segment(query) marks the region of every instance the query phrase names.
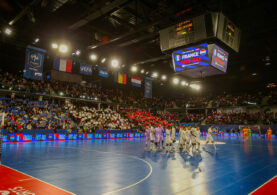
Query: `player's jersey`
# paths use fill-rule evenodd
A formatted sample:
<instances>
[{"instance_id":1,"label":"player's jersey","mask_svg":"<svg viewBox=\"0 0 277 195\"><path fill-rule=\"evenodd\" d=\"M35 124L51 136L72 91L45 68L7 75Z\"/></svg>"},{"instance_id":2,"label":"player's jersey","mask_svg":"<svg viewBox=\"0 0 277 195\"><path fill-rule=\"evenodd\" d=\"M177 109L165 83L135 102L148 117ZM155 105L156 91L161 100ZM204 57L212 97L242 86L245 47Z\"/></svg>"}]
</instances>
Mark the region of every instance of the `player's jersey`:
<instances>
[{"instance_id":1,"label":"player's jersey","mask_svg":"<svg viewBox=\"0 0 277 195\"><path fill-rule=\"evenodd\" d=\"M146 137L150 137L150 129L146 129L145 134Z\"/></svg>"},{"instance_id":2,"label":"player's jersey","mask_svg":"<svg viewBox=\"0 0 277 195\"><path fill-rule=\"evenodd\" d=\"M191 139L196 139L197 137L197 133L198 135L197 130L196 128L195 128L191 128Z\"/></svg>"},{"instance_id":3,"label":"player's jersey","mask_svg":"<svg viewBox=\"0 0 277 195\"><path fill-rule=\"evenodd\" d=\"M171 129L167 128L166 131L166 137L170 136L169 137L172 135L171 134Z\"/></svg>"},{"instance_id":4,"label":"player's jersey","mask_svg":"<svg viewBox=\"0 0 277 195\"><path fill-rule=\"evenodd\" d=\"M176 130L175 127L172 127L172 130L171 135L172 139L175 139Z\"/></svg>"},{"instance_id":5,"label":"player's jersey","mask_svg":"<svg viewBox=\"0 0 277 195\"><path fill-rule=\"evenodd\" d=\"M190 139L191 130L187 129L188 130L184 131L184 135L185 139Z\"/></svg>"},{"instance_id":6,"label":"player's jersey","mask_svg":"<svg viewBox=\"0 0 277 195\"><path fill-rule=\"evenodd\" d=\"M171 144L172 142L171 138L172 130L169 128L167 128L166 131L166 139L165 140L166 144Z\"/></svg>"},{"instance_id":7,"label":"player's jersey","mask_svg":"<svg viewBox=\"0 0 277 195\"><path fill-rule=\"evenodd\" d=\"M211 136L213 135L213 131L212 128L209 128L208 131L208 135L212 135Z\"/></svg>"}]
</instances>

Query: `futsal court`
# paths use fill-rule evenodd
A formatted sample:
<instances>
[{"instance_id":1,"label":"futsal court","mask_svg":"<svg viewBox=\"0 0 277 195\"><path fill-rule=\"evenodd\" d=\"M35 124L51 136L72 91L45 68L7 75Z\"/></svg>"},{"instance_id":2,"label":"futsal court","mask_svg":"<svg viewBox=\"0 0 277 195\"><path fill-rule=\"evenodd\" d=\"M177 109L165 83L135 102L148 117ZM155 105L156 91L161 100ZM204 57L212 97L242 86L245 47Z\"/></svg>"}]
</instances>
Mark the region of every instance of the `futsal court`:
<instances>
[{"instance_id":1,"label":"futsal court","mask_svg":"<svg viewBox=\"0 0 277 195\"><path fill-rule=\"evenodd\" d=\"M216 153L211 145L205 146L201 144L202 152L193 154L179 153L152 152L144 150L144 138L76 141L39 142L23 143L7 143L3 144L2 165L0 169L0 174L8 177L0 177L0 194L15 194L19 191L24 194L48 194L118 194L122 195L173 194L214 194L218 195L229 194L274 194L274 185L276 185L277 165L277 159L275 154L277 150L277 140L268 141L257 138L245 141L237 137L216 137L217 147Z\"/></svg>"}]
</instances>

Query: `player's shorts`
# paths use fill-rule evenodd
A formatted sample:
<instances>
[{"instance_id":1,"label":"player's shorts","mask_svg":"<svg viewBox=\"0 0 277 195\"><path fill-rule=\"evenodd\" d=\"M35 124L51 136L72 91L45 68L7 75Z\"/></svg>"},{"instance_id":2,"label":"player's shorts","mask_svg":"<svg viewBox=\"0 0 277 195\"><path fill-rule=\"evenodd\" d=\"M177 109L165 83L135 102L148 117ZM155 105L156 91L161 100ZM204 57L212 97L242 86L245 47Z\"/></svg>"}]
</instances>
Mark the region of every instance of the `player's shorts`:
<instances>
[{"instance_id":1,"label":"player's shorts","mask_svg":"<svg viewBox=\"0 0 277 195\"><path fill-rule=\"evenodd\" d=\"M212 136L211 135L207 135L206 140L207 141L214 141Z\"/></svg>"},{"instance_id":2,"label":"player's shorts","mask_svg":"<svg viewBox=\"0 0 277 195\"><path fill-rule=\"evenodd\" d=\"M149 142L150 140L150 136L146 136L145 138L145 142Z\"/></svg>"},{"instance_id":3,"label":"player's shorts","mask_svg":"<svg viewBox=\"0 0 277 195\"><path fill-rule=\"evenodd\" d=\"M185 140L184 137L181 136L179 140L180 145L181 144L185 144Z\"/></svg>"},{"instance_id":4,"label":"player's shorts","mask_svg":"<svg viewBox=\"0 0 277 195\"><path fill-rule=\"evenodd\" d=\"M165 141L166 144L168 144L172 143L171 137L170 136L166 136Z\"/></svg>"},{"instance_id":5,"label":"player's shorts","mask_svg":"<svg viewBox=\"0 0 277 195\"><path fill-rule=\"evenodd\" d=\"M191 143L197 143L197 139L194 137L191 138Z\"/></svg>"},{"instance_id":6,"label":"player's shorts","mask_svg":"<svg viewBox=\"0 0 277 195\"><path fill-rule=\"evenodd\" d=\"M159 141L163 141L164 138L162 134L160 134L158 135Z\"/></svg>"}]
</instances>

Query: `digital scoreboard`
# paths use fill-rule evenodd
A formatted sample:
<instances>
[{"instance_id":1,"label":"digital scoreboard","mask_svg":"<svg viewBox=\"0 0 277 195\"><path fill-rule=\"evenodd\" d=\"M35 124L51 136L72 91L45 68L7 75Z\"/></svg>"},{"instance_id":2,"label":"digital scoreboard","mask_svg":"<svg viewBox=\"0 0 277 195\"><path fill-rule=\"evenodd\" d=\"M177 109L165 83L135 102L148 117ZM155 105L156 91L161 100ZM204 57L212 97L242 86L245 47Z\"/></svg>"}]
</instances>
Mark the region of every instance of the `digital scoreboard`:
<instances>
[{"instance_id":1,"label":"digital scoreboard","mask_svg":"<svg viewBox=\"0 0 277 195\"><path fill-rule=\"evenodd\" d=\"M189 77L194 78L198 78L204 76L209 76L226 73L227 69L228 58L229 54L217 45L213 44L202 43L202 44L197 45L174 51L172 54L172 56L174 71L182 74Z\"/></svg>"},{"instance_id":2,"label":"digital scoreboard","mask_svg":"<svg viewBox=\"0 0 277 195\"><path fill-rule=\"evenodd\" d=\"M218 44L223 44L238 52L239 50L240 37L241 35L239 28L234 25L228 18L221 13L214 12L210 12L199 16L184 20L175 25L165 28L160 31L160 46L162 51L165 52L170 53L178 48L186 47L186 46L203 42L215 42L219 41Z\"/></svg>"}]
</instances>

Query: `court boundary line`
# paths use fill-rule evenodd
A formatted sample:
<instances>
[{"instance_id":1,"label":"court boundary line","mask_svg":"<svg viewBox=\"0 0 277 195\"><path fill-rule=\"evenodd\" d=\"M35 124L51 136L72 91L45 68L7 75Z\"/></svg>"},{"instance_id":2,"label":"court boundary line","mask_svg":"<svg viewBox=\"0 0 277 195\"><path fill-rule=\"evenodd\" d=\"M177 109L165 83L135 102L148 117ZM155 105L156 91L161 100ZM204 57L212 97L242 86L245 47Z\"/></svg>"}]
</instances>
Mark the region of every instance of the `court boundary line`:
<instances>
[{"instance_id":1,"label":"court boundary line","mask_svg":"<svg viewBox=\"0 0 277 195\"><path fill-rule=\"evenodd\" d=\"M59 187L47 182L35 177L28 174L15 169L10 167L6 165L2 165L4 164L0 165L1 166L3 166L15 171L27 176L31 177L31 178L39 180L39 181L49 185L60 190L64 191L73 195L77 195L69 191Z\"/></svg>"},{"instance_id":2,"label":"court boundary line","mask_svg":"<svg viewBox=\"0 0 277 195\"><path fill-rule=\"evenodd\" d=\"M274 176L270 179L261 185L257 188L250 192L249 195L253 194L255 192L262 187L274 179L277 178L277 175Z\"/></svg>"},{"instance_id":3,"label":"court boundary line","mask_svg":"<svg viewBox=\"0 0 277 195\"><path fill-rule=\"evenodd\" d=\"M70 147L59 147L49 146L47 147L54 148L64 148L80 150L87 151L89 152L90 151L101 153L106 153L116 155L123 156L127 156L127 157L139 160L145 163L149 168L150 169L148 174L146 176L135 183L128 185L124 187L119 188L109 192L102 193L102 195L106 195L122 191L123 190L131 188L141 183L150 177L153 171L152 165L147 161L143 159L136 156L134 156L122 153L114 153L106 151L102 151L98 150L90 149L89 150L84 148Z\"/></svg>"}]
</instances>

